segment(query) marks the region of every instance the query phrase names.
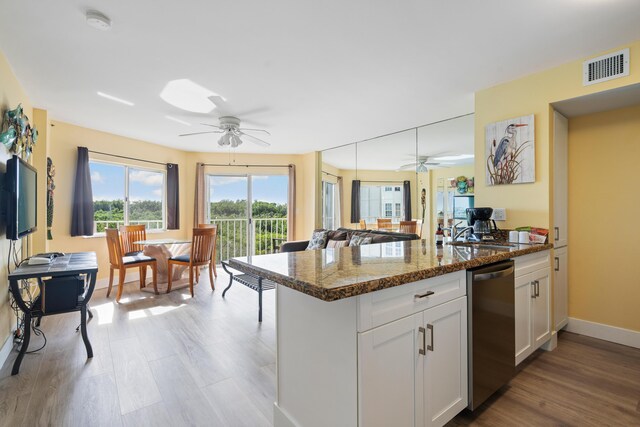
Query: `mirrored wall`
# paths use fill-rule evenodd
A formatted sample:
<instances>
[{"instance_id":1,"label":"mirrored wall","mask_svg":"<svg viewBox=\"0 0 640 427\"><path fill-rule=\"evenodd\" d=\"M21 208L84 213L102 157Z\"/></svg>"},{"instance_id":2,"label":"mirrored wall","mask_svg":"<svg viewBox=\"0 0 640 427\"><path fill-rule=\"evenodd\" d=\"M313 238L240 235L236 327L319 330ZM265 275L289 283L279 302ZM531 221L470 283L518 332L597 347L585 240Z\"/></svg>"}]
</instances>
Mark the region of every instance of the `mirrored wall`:
<instances>
[{"instance_id":1,"label":"mirrored wall","mask_svg":"<svg viewBox=\"0 0 640 427\"><path fill-rule=\"evenodd\" d=\"M465 205L473 204L473 181L474 115L463 116L362 141L322 151L322 210L323 226L330 229L343 228L387 229L391 231L401 231L401 221L408 221L409 230L412 226L424 238L430 238L439 224L443 227L450 227ZM468 186L464 190L463 181Z\"/></svg>"}]
</instances>

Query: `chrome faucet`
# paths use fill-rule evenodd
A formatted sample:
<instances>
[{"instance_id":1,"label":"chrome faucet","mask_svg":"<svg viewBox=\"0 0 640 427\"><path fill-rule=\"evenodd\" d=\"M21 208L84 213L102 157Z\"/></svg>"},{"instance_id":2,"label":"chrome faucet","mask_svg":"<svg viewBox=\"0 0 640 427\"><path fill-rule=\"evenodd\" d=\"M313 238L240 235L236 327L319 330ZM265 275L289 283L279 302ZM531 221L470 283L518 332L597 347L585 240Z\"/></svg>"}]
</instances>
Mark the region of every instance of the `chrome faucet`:
<instances>
[{"instance_id":1,"label":"chrome faucet","mask_svg":"<svg viewBox=\"0 0 640 427\"><path fill-rule=\"evenodd\" d=\"M455 241L456 231L457 226L461 224L462 224L463 221L458 222L458 223L451 225L450 230L450 236L452 239L452 241Z\"/></svg>"},{"instance_id":2,"label":"chrome faucet","mask_svg":"<svg viewBox=\"0 0 640 427\"><path fill-rule=\"evenodd\" d=\"M455 235L454 236L452 241L456 242L458 238L469 230L473 230L473 227L471 226L467 226L461 230Z\"/></svg>"}]
</instances>

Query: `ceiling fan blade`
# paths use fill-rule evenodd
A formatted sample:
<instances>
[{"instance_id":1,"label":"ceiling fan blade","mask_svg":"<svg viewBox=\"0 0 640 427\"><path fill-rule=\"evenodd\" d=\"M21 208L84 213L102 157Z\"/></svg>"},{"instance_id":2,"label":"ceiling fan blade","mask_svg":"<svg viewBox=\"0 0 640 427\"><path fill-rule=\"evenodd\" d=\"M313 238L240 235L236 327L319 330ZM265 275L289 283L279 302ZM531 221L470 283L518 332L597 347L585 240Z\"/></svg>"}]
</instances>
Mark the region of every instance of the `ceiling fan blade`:
<instances>
[{"instance_id":1,"label":"ceiling fan blade","mask_svg":"<svg viewBox=\"0 0 640 427\"><path fill-rule=\"evenodd\" d=\"M256 137L245 133L241 131L238 131L238 134L242 136L243 138L246 137L246 139L258 145L264 146L265 147L269 147L271 144Z\"/></svg>"},{"instance_id":2,"label":"ceiling fan blade","mask_svg":"<svg viewBox=\"0 0 640 427\"><path fill-rule=\"evenodd\" d=\"M258 129L244 128L239 128L239 131L252 131L261 132L265 133L270 136L271 135L270 132L267 131L262 129Z\"/></svg>"},{"instance_id":3,"label":"ceiling fan blade","mask_svg":"<svg viewBox=\"0 0 640 427\"><path fill-rule=\"evenodd\" d=\"M415 163L410 163L412 164L407 164L403 165L396 169L396 171L406 170L409 169L415 168L419 165Z\"/></svg>"},{"instance_id":4,"label":"ceiling fan blade","mask_svg":"<svg viewBox=\"0 0 640 427\"><path fill-rule=\"evenodd\" d=\"M223 129L220 126L211 124L203 123L199 123L202 125L212 127L219 129Z\"/></svg>"},{"instance_id":5,"label":"ceiling fan blade","mask_svg":"<svg viewBox=\"0 0 640 427\"><path fill-rule=\"evenodd\" d=\"M219 95L213 95L209 97L208 98L216 107L217 112L222 116L231 115L228 108L225 98Z\"/></svg>"},{"instance_id":6,"label":"ceiling fan blade","mask_svg":"<svg viewBox=\"0 0 640 427\"><path fill-rule=\"evenodd\" d=\"M192 133L182 134L178 135L181 137L186 136L190 136L203 134L222 133L224 132L222 131L206 131L202 132L198 132Z\"/></svg>"}]
</instances>

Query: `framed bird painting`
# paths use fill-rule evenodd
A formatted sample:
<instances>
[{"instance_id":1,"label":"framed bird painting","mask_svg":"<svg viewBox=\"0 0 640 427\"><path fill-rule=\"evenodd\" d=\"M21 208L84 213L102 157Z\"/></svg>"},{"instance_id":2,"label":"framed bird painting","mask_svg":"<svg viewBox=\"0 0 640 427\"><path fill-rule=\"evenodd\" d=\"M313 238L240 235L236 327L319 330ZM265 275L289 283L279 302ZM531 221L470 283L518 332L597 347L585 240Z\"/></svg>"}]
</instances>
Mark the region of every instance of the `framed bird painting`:
<instances>
[{"instance_id":1,"label":"framed bird painting","mask_svg":"<svg viewBox=\"0 0 640 427\"><path fill-rule=\"evenodd\" d=\"M529 115L490 124L485 127L486 185L494 185L528 183L535 182L535 173L534 114Z\"/></svg>"}]
</instances>

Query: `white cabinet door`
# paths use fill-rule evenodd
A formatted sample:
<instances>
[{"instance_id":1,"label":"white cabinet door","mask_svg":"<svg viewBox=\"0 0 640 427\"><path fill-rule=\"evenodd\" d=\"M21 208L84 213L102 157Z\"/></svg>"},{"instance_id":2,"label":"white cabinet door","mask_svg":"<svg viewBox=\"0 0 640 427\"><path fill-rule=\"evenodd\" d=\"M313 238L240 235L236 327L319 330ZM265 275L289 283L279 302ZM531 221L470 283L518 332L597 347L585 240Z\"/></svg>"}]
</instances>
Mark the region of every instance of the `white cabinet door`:
<instances>
[{"instance_id":1,"label":"white cabinet door","mask_svg":"<svg viewBox=\"0 0 640 427\"><path fill-rule=\"evenodd\" d=\"M554 229L552 235L555 248L568 245L567 232L568 218L567 214L568 206L568 119L556 112L554 114L554 163L553 204Z\"/></svg>"},{"instance_id":2,"label":"white cabinet door","mask_svg":"<svg viewBox=\"0 0 640 427\"><path fill-rule=\"evenodd\" d=\"M358 334L358 357L359 427L386 426L412 427L418 425L416 417L422 415L422 400L416 398L416 394L422 396L423 379L424 377L423 356L419 354L423 341L423 334L420 329L423 324L423 313L421 312Z\"/></svg>"},{"instance_id":3,"label":"white cabinet door","mask_svg":"<svg viewBox=\"0 0 640 427\"><path fill-rule=\"evenodd\" d=\"M568 265L568 260L567 247L554 250L554 314L555 330L558 331L567 325L568 319L568 275L567 271Z\"/></svg>"},{"instance_id":4,"label":"white cabinet door","mask_svg":"<svg viewBox=\"0 0 640 427\"><path fill-rule=\"evenodd\" d=\"M533 352L533 344L531 318L532 318L532 303L533 295L532 274L526 274L515 278L515 305L514 309L515 313L515 363L518 364Z\"/></svg>"},{"instance_id":5,"label":"white cabinet door","mask_svg":"<svg viewBox=\"0 0 640 427\"><path fill-rule=\"evenodd\" d=\"M551 337L550 296L550 268L532 272L532 280L535 290L535 298L532 299L533 303L532 317L533 329L533 344L534 350L538 348Z\"/></svg>"},{"instance_id":6,"label":"white cabinet door","mask_svg":"<svg viewBox=\"0 0 640 427\"><path fill-rule=\"evenodd\" d=\"M441 426L448 422L468 405L467 350L467 298L463 297L424 311L426 355L424 357L425 374L424 379L424 426ZM395 422L387 425L397 425Z\"/></svg>"}]
</instances>

